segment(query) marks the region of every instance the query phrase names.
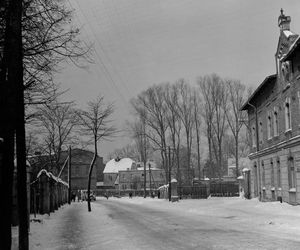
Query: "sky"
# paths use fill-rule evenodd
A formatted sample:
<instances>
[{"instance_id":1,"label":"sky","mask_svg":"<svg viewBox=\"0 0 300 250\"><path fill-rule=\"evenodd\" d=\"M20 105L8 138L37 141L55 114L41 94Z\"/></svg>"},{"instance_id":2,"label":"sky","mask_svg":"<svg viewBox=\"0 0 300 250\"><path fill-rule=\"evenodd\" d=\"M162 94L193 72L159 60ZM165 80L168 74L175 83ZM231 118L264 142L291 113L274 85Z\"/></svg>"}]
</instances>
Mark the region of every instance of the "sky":
<instances>
[{"instance_id":1,"label":"sky","mask_svg":"<svg viewBox=\"0 0 300 250\"><path fill-rule=\"evenodd\" d=\"M67 7L74 9L73 24L81 29L80 37L86 44L93 44L93 63L87 65L87 69L81 69L70 63L65 63L55 79L63 88L70 90L63 96L67 101L74 100L80 108L84 108L87 102L102 94L107 102L113 102L115 107L112 123L120 130L125 130L110 142L101 142L98 153L106 159L108 154L130 142L126 132L126 122L134 120L130 100L152 85L167 82L174 82L180 78L185 78L192 85L196 85L197 77L212 73L216 73L223 77L238 79L247 86L255 88L263 81L265 77L276 72L274 56L279 36L278 17L282 7L285 14L291 16L291 30L300 34L300 0L294 0L157 0L66 0Z\"/></svg>"}]
</instances>

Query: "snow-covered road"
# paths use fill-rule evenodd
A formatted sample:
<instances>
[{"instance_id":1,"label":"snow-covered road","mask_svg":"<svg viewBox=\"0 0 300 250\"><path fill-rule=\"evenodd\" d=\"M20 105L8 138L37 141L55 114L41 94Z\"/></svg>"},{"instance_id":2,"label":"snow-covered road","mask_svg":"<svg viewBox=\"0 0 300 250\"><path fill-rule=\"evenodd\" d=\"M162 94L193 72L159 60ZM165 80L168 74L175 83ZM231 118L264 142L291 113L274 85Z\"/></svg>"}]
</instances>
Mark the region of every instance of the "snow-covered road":
<instances>
[{"instance_id":1,"label":"snow-covered road","mask_svg":"<svg viewBox=\"0 0 300 250\"><path fill-rule=\"evenodd\" d=\"M30 245L32 249L107 249L111 250L118 249L130 250L139 249L217 249L300 249L300 207L293 207L287 204L273 203L261 203L255 200L245 200L237 198L214 198L206 200L183 200L177 203L170 203L164 200L136 198L131 199L125 198L112 198L108 200L100 198L92 204L92 212L88 213L86 203L74 203L70 206L65 206L50 217L44 216L43 223L31 223Z\"/></svg>"}]
</instances>

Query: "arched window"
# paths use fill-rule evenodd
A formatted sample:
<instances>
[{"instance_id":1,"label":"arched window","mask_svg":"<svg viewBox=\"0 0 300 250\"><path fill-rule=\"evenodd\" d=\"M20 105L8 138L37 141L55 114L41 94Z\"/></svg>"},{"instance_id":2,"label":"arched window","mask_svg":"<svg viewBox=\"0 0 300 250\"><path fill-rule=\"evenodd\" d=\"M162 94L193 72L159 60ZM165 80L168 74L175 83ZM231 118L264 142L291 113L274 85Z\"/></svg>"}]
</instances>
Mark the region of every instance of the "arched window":
<instances>
[{"instance_id":1,"label":"arched window","mask_svg":"<svg viewBox=\"0 0 300 250\"><path fill-rule=\"evenodd\" d=\"M290 97L286 98L285 105L285 119L286 131L291 129L291 111L290 102L290 98L288 98Z\"/></svg>"},{"instance_id":2,"label":"arched window","mask_svg":"<svg viewBox=\"0 0 300 250\"><path fill-rule=\"evenodd\" d=\"M289 184L289 188L295 188L296 186L296 176L294 164L294 159L291 155L289 158L288 156L288 168Z\"/></svg>"},{"instance_id":3,"label":"arched window","mask_svg":"<svg viewBox=\"0 0 300 250\"><path fill-rule=\"evenodd\" d=\"M277 187L280 188L281 188L281 173L280 162L280 158L277 158Z\"/></svg>"},{"instance_id":4,"label":"arched window","mask_svg":"<svg viewBox=\"0 0 300 250\"><path fill-rule=\"evenodd\" d=\"M274 107L273 120L273 126L274 132L274 136L278 136L279 132L278 121L278 108L276 107Z\"/></svg>"},{"instance_id":5,"label":"arched window","mask_svg":"<svg viewBox=\"0 0 300 250\"><path fill-rule=\"evenodd\" d=\"M274 166L272 158L270 161L271 171L271 187L272 187L276 186L274 184Z\"/></svg>"},{"instance_id":6,"label":"arched window","mask_svg":"<svg viewBox=\"0 0 300 250\"><path fill-rule=\"evenodd\" d=\"M259 123L259 143L262 144L263 142L263 124L261 120Z\"/></svg>"},{"instance_id":7,"label":"arched window","mask_svg":"<svg viewBox=\"0 0 300 250\"><path fill-rule=\"evenodd\" d=\"M265 187L265 166L263 161L261 161L262 175L262 186Z\"/></svg>"},{"instance_id":8,"label":"arched window","mask_svg":"<svg viewBox=\"0 0 300 250\"><path fill-rule=\"evenodd\" d=\"M252 128L252 147L256 147L256 130L254 126Z\"/></svg>"}]
</instances>

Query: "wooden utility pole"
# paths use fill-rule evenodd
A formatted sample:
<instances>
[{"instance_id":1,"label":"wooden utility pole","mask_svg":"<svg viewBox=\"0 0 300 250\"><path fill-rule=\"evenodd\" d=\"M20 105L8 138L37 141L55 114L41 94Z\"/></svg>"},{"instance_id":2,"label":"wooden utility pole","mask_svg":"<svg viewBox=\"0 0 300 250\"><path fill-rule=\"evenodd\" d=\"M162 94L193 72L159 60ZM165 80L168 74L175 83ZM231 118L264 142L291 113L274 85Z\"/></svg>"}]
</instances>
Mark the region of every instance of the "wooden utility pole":
<instances>
[{"instance_id":1,"label":"wooden utility pole","mask_svg":"<svg viewBox=\"0 0 300 250\"><path fill-rule=\"evenodd\" d=\"M72 192L71 187L71 177L72 173L71 168L71 145L69 148L68 164L68 186L69 184L68 191L68 204L71 204L71 194L72 196L71 190Z\"/></svg>"},{"instance_id":2,"label":"wooden utility pole","mask_svg":"<svg viewBox=\"0 0 300 250\"><path fill-rule=\"evenodd\" d=\"M150 190L149 188L150 196L152 196L151 182L151 165L149 162L149 186Z\"/></svg>"},{"instance_id":3,"label":"wooden utility pole","mask_svg":"<svg viewBox=\"0 0 300 250\"><path fill-rule=\"evenodd\" d=\"M143 125L143 139L142 137L143 144L142 142L143 146L143 155L144 171L144 197L145 199L147 195L146 192L146 165L147 161L146 157L147 152L146 145L146 134L145 123L145 119L144 115L142 119Z\"/></svg>"},{"instance_id":4,"label":"wooden utility pole","mask_svg":"<svg viewBox=\"0 0 300 250\"><path fill-rule=\"evenodd\" d=\"M168 197L169 195L169 201L171 201L171 155L170 150L171 152L170 146L168 146L168 171L169 169L168 174L169 190Z\"/></svg>"}]
</instances>

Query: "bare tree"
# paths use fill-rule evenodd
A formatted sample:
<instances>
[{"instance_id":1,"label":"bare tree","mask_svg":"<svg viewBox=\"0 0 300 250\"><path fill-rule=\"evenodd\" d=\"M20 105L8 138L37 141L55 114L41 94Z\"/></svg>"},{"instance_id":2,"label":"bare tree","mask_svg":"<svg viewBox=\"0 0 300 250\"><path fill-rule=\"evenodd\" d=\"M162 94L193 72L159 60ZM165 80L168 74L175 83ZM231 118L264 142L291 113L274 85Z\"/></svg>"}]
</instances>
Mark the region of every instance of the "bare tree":
<instances>
[{"instance_id":1,"label":"bare tree","mask_svg":"<svg viewBox=\"0 0 300 250\"><path fill-rule=\"evenodd\" d=\"M145 91L141 93L138 97L132 100L132 105L137 115L143 119L147 128L147 130L145 134L147 138L152 146L154 150L159 150L161 155L162 165L165 171L167 176L168 171L168 167L167 162L168 157L166 148L167 144L167 135L168 125L166 115L166 103L164 98L164 94L165 88L163 85L155 85L149 88Z\"/></svg>"},{"instance_id":2,"label":"bare tree","mask_svg":"<svg viewBox=\"0 0 300 250\"><path fill-rule=\"evenodd\" d=\"M88 207L88 211L91 212L90 197L91 176L92 174L93 168L98 156L98 142L101 140L107 140L114 136L116 132L116 128L110 125L111 121L110 119L114 109L112 103L106 104L103 96L99 96L96 100L88 102L88 107L86 111L81 110L77 112L77 116L78 116L82 134L86 136L90 136L93 141L94 145L94 156L90 164L88 179L88 186L87 191L88 199L87 197Z\"/></svg>"},{"instance_id":3,"label":"bare tree","mask_svg":"<svg viewBox=\"0 0 300 250\"><path fill-rule=\"evenodd\" d=\"M194 108L193 110L194 114L195 128L196 138L197 156L197 161L198 177L199 181L201 178L201 155L200 148L201 130L201 115L200 111L201 107L201 100L199 95L198 95L196 90L194 90L193 99L193 104Z\"/></svg>"},{"instance_id":4,"label":"bare tree","mask_svg":"<svg viewBox=\"0 0 300 250\"><path fill-rule=\"evenodd\" d=\"M72 103L67 103L63 104L56 101L56 102L49 105L44 105L38 109L37 118L38 119L44 136L44 140L45 144L44 147L46 151L49 155L51 170L58 174L60 170L61 153L65 145L66 149L67 144L71 144L74 139L74 136L72 136L72 131L76 123L77 118L74 111Z\"/></svg>"},{"instance_id":5,"label":"bare tree","mask_svg":"<svg viewBox=\"0 0 300 250\"><path fill-rule=\"evenodd\" d=\"M109 160L110 159L114 159L118 157L121 158L123 158L128 157L136 161L140 161L140 155L136 148L138 148L136 144L135 143L133 144L128 144L123 147L116 149L108 155Z\"/></svg>"},{"instance_id":6,"label":"bare tree","mask_svg":"<svg viewBox=\"0 0 300 250\"><path fill-rule=\"evenodd\" d=\"M226 111L226 115L229 127L231 131L235 141L235 149L236 171L236 177L240 176L239 175L239 136L243 123L241 122L245 120L246 114L242 111L240 109L245 101L245 93L246 87L238 81L236 80L227 80L226 82L226 86L228 90L229 98L229 104L230 108Z\"/></svg>"},{"instance_id":7,"label":"bare tree","mask_svg":"<svg viewBox=\"0 0 300 250\"><path fill-rule=\"evenodd\" d=\"M191 172L191 154L192 142L193 136L192 136L194 124L193 101L191 88L187 82L183 79L181 79L175 84L178 86L179 92L177 106L178 113L182 123L184 129L185 135L186 144L187 152L187 167L186 165L187 172L188 182L190 185L192 177Z\"/></svg>"},{"instance_id":8,"label":"bare tree","mask_svg":"<svg viewBox=\"0 0 300 250\"><path fill-rule=\"evenodd\" d=\"M174 84L167 84L166 86L166 90L165 97L167 108L166 112L167 111L166 115L170 133L171 143L173 149L175 153L172 158L170 164L172 164L176 163L176 177L178 181L178 186L181 187L182 183L182 178L180 166L180 151L179 153L181 142L181 134L182 122L179 115L178 106L178 102L179 90L178 85Z\"/></svg>"},{"instance_id":9,"label":"bare tree","mask_svg":"<svg viewBox=\"0 0 300 250\"><path fill-rule=\"evenodd\" d=\"M207 138L208 144L209 155L209 159L208 163L210 171L210 174L214 175L213 161L212 154L212 127L214 112L214 110L212 106L211 95L211 85L208 76L198 78L198 82L203 100L202 106L202 110L201 115L203 116L205 123L205 133Z\"/></svg>"},{"instance_id":10,"label":"bare tree","mask_svg":"<svg viewBox=\"0 0 300 250\"><path fill-rule=\"evenodd\" d=\"M72 11L65 6L65 1L55 0L23 0L22 33L23 31L23 47L24 57L23 61L24 67L24 80L25 98L27 104L40 103L48 103L54 100L58 93L58 87L53 81L53 74L57 72L60 63L67 60L74 62L76 65L81 66L79 60L83 58L88 60L89 56L89 46L78 39L79 29L72 26Z\"/></svg>"},{"instance_id":11,"label":"bare tree","mask_svg":"<svg viewBox=\"0 0 300 250\"><path fill-rule=\"evenodd\" d=\"M216 156L218 167L218 175L220 179L224 169L223 156L223 139L227 128L226 125L226 115L228 103L228 99L227 90L225 85L224 80L214 73L212 76L211 74L212 84L212 101L215 116L212 124L213 132L214 130L216 144L212 143L215 148L214 152Z\"/></svg>"},{"instance_id":12,"label":"bare tree","mask_svg":"<svg viewBox=\"0 0 300 250\"><path fill-rule=\"evenodd\" d=\"M219 179L222 173L223 167L223 152L222 148L223 144L223 138L225 134L226 128L226 112L228 104L228 99L224 82L225 81L216 74L212 74L199 78L198 83L200 87L201 93L203 97L203 110L204 110L203 114L206 126L206 133L208 141L209 151L209 164L211 168L214 168L213 159L213 152L217 163L217 168ZM214 169L211 170L214 177L216 173Z\"/></svg>"}]
</instances>

